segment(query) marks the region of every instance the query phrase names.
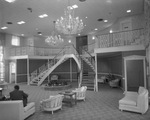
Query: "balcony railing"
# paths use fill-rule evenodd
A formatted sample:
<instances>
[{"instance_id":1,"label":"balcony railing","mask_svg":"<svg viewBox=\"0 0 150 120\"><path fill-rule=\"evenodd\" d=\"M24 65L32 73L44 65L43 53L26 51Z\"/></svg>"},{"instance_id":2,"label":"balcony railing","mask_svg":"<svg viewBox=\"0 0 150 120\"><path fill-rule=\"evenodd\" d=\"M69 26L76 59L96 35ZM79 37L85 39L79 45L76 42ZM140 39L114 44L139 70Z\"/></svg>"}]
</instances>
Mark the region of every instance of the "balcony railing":
<instances>
[{"instance_id":1,"label":"balcony railing","mask_svg":"<svg viewBox=\"0 0 150 120\"><path fill-rule=\"evenodd\" d=\"M10 56L18 56L25 55L40 56L56 56L54 55L58 54L58 52L63 48L44 48L29 46L25 46L27 47L21 47L11 48L10 51Z\"/></svg>"},{"instance_id":2,"label":"balcony railing","mask_svg":"<svg viewBox=\"0 0 150 120\"><path fill-rule=\"evenodd\" d=\"M94 52L94 48L101 48L116 47L122 46L135 45L139 45L143 44L144 40L144 29L142 28L140 29L133 30L127 31L119 32L107 34L101 35L97 37L97 42L95 42L91 44L85 45L87 46L83 46L81 47L90 53Z\"/></svg>"},{"instance_id":3,"label":"balcony railing","mask_svg":"<svg viewBox=\"0 0 150 120\"><path fill-rule=\"evenodd\" d=\"M101 35L97 37L97 42L94 42L85 46L82 46L82 48L90 53L94 53L94 49L97 48L102 48L115 47L131 45L138 45L143 44L144 40L144 29L135 29L137 30L133 30L127 31L119 32L108 34ZM10 56L19 56L24 55L41 56L54 56L63 48L43 48L32 46L24 46L26 47L21 47L11 48L10 51ZM68 48L68 52L70 53L71 51L69 47Z\"/></svg>"}]
</instances>

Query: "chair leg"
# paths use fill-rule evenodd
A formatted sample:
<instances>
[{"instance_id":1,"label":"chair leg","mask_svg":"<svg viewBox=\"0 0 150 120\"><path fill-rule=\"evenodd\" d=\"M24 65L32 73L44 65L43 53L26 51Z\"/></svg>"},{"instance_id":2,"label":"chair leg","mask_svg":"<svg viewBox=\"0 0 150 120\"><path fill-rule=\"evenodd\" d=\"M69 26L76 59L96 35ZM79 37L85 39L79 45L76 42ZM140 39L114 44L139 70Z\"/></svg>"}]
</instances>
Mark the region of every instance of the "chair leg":
<instances>
[{"instance_id":1,"label":"chair leg","mask_svg":"<svg viewBox=\"0 0 150 120\"><path fill-rule=\"evenodd\" d=\"M53 115L53 110L52 113Z\"/></svg>"}]
</instances>

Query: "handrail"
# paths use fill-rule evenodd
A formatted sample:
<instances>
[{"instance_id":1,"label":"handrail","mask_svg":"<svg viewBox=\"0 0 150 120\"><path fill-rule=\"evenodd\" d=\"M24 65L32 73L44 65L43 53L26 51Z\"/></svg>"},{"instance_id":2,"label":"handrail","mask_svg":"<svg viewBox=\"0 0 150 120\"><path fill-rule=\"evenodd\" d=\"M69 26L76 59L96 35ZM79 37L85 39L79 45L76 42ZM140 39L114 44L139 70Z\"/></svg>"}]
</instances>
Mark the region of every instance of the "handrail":
<instances>
[{"instance_id":1,"label":"handrail","mask_svg":"<svg viewBox=\"0 0 150 120\"><path fill-rule=\"evenodd\" d=\"M135 29L122 31L115 32L111 33L103 34L97 35L99 36L111 34L121 33L126 32L134 31L139 30L143 30L145 28L138 28L140 29Z\"/></svg>"},{"instance_id":2,"label":"handrail","mask_svg":"<svg viewBox=\"0 0 150 120\"><path fill-rule=\"evenodd\" d=\"M58 59L58 57L62 58L60 56L63 52L63 55L66 54L66 53L68 49L65 48L70 47L70 45L67 45L65 46L59 51L57 55L53 56L55 57L49 61L41 66L42 67L39 67L38 71L36 70L31 73L31 78L36 75L35 74L35 72L37 77L40 73L41 73L45 71L46 69L50 68L57 63ZM78 53L78 52L74 46L72 44L72 46L77 53ZM79 55L77 56L81 57ZM81 59L82 58L80 58L80 59Z\"/></svg>"},{"instance_id":3,"label":"handrail","mask_svg":"<svg viewBox=\"0 0 150 120\"><path fill-rule=\"evenodd\" d=\"M90 60L89 60L93 66L94 68L95 66L95 60L92 56L87 50L83 49L81 50L85 52L90 56ZM82 56L83 56L83 55L82 54Z\"/></svg>"}]
</instances>

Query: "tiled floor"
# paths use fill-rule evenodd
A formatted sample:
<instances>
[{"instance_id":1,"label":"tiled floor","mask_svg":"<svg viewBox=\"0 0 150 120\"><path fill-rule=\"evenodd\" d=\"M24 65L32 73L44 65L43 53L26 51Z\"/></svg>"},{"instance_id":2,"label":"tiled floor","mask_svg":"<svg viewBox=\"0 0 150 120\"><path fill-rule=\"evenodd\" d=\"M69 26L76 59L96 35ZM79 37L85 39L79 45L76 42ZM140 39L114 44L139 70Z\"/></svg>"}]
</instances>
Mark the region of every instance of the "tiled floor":
<instances>
[{"instance_id":1,"label":"tiled floor","mask_svg":"<svg viewBox=\"0 0 150 120\"><path fill-rule=\"evenodd\" d=\"M36 113L25 120L150 120L150 110L149 110L143 115L137 113L129 112L124 112L126 111L121 112L118 108L118 102L123 96L123 92L121 89L117 88L111 88L107 85L103 84L99 85L99 92L89 91L88 90L86 94L86 98L85 102L83 101L78 102L77 105L72 106L74 107L70 107L64 104L62 110L55 111L53 115L52 116L51 112L44 112L40 111L39 105L39 101L43 99L47 98L51 95L54 95L60 92L61 91L53 91L45 90L41 87L35 86L30 86L22 84L21 86L20 84L20 88L29 94L29 102L33 100L36 104ZM12 89L13 91L13 85L10 85L8 89L9 90L4 91L5 94L8 94Z\"/></svg>"}]
</instances>

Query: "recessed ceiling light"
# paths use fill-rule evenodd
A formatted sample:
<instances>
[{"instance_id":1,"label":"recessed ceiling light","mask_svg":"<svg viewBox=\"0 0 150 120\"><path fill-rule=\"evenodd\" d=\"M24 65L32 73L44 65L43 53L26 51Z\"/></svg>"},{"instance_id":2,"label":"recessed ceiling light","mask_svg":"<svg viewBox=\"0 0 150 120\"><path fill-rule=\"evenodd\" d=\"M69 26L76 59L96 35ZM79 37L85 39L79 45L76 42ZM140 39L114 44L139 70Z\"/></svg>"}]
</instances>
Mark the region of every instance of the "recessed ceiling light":
<instances>
[{"instance_id":1,"label":"recessed ceiling light","mask_svg":"<svg viewBox=\"0 0 150 120\"><path fill-rule=\"evenodd\" d=\"M12 3L16 1L17 0L4 0L7 2Z\"/></svg>"},{"instance_id":2,"label":"recessed ceiling light","mask_svg":"<svg viewBox=\"0 0 150 120\"><path fill-rule=\"evenodd\" d=\"M108 20L104 20L104 22L108 22Z\"/></svg>"},{"instance_id":3,"label":"recessed ceiling light","mask_svg":"<svg viewBox=\"0 0 150 120\"><path fill-rule=\"evenodd\" d=\"M109 33L113 33L112 29L111 31L110 29Z\"/></svg>"},{"instance_id":4,"label":"recessed ceiling light","mask_svg":"<svg viewBox=\"0 0 150 120\"><path fill-rule=\"evenodd\" d=\"M129 13L132 11L130 10L125 11L128 13Z\"/></svg>"},{"instance_id":5,"label":"recessed ceiling light","mask_svg":"<svg viewBox=\"0 0 150 120\"><path fill-rule=\"evenodd\" d=\"M17 22L17 24L24 24L26 22L23 21L19 21L21 22Z\"/></svg>"},{"instance_id":6,"label":"recessed ceiling light","mask_svg":"<svg viewBox=\"0 0 150 120\"><path fill-rule=\"evenodd\" d=\"M95 40L95 36L93 36L92 39Z\"/></svg>"},{"instance_id":7,"label":"recessed ceiling light","mask_svg":"<svg viewBox=\"0 0 150 120\"><path fill-rule=\"evenodd\" d=\"M67 41L70 43L71 43L71 40Z\"/></svg>"},{"instance_id":8,"label":"recessed ceiling light","mask_svg":"<svg viewBox=\"0 0 150 120\"><path fill-rule=\"evenodd\" d=\"M73 7L74 9L79 7L75 4L76 5L72 5L72 9Z\"/></svg>"},{"instance_id":9,"label":"recessed ceiling light","mask_svg":"<svg viewBox=\"0 0 150 120\"><path fill-rule=\"evenodd\" d=\"M5 26L0 28L3 29L3 30L8 28Z\"/></svg>"},{"instance_id":10,"label":"recessed ceiling light","mask_svg":"<svg viewBox=\"0 0 150 120\"><path fill-rule=\"evenodd\" d=\"M24 36L24 34L21 34L21 36Z\"/></svg>"},{"instance_id":11,"label":"recessed ceiling light","mask_svg":"<svg viewBox=\"0 0 150 120\"><path fill-rule=\"evenodd\" d=\"M89 18L87 16L84 18Z\"/></svg>"},{"instance_id":12,"label":"recessed ceiling light","mask_svg":"<svg viewBox=\"0 0 150 120\"><path fill-rule=\"evenodd\" d=\"M38 16L41 18L44 18L49 16L47 14L43 14Z\"/></svg>"},{"instance_id":13,"label":"recessed ceiling light","mask_svg":"<svg viewBox=\"0 0 150 120\"><path fill-rule=\"evenodd\" d=\"M80 34L77 35L80 36Z\"/></svg>"},{"instance_id":14,"label":"recessed ceiling light","mask_svg":"<svg viewBox=\"0 0 150 120\"><path fill-rule=\"evenodd\" d=\"M96 27L95 30L98 30Z\"/></svg>"}]
</instances>

